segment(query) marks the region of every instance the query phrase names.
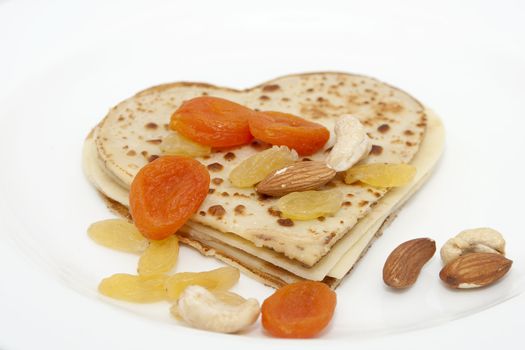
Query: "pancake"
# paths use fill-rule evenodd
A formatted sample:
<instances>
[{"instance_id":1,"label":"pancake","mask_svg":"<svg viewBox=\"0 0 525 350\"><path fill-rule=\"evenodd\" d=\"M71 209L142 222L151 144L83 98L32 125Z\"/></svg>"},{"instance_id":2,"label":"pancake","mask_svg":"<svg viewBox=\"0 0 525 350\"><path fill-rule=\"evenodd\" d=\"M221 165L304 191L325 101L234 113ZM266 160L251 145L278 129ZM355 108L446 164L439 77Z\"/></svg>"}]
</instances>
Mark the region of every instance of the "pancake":
<instances>
[{"instance_id":1,"label":"pancake","mask_svg":"<svg viewBox=\"0 0 525 350\"><path fill-rule=\"evenodd\" d=\"M163 138L171 132L167 127L171 115L184 100L203 95L215 96L228 99L255 109L280 111L295 114L324 125L332 131L335 122L341 114L351 113L360 119L374 145L371 155L364 160L368 163L408 163L417 152L426 127L426 117L423 106L409 95L400 90L371 78L339 73L318 73L283 77L251 89L240 91L194 83L178 83L162 85L148 89L120 103L112 109L98 127L95 139L100 166L111 177L124 188L128 189L137 171L151 159L161 154L159 146ZM191 222L210 227L221 232L230 232L259 246L268 247L307 266L312 266L369 211L387 191L361 184L347 185L339 177L330 182L327 187L336 187L344 193L346 200L340 211L322 221L283 221L276 213L276 199L258 196L252 189L237 189L227 180L230 172L243 160L259 151L261 144L257 144L214 152L209 156L195 158L208 167L212 180L210 192L197 214L192 217ZM325 160L334 140L327 143L323 149L309 158L315 160ZM234 209L240 205L246 209L241 213ZM210 208L223 207L218 213Z\"/></svg>"},{"instance_id":2,"label":"pancake","mask_svg":"<svg viewBox=\"0 0 525 350\"><path fill-rule=\"evenodd\" d=\"M267 285L277 287L304 279L323 281L332 287L337 286L342 278L351 270L371 245L374 240L381 235L383 231L394 218L403 205L424 183L429 177L442 152L444 144L444 130L441 121L434 113L427 111L429 118L427 133L419 151L411 163L419 170L411 183L403 187L391 189L379 202L344 238L339 241L325 257L312 267L307 267L268 248L259 247L232 234L227 234L196 224L184 226L178 234L182 241L207 256L213 256L233 266L241 268L244 272ZM84 150L84 169L90 180L99 189L107 203L109 208L119 215L131 220L128 208L120 202L127 200L127 191L115 182L100 169L97 162L93 135L86 139ZM112 193L113 197L107 195Z\"/></svg>"},{"instance_id":3,"label":"pancake","mask_svg":"<svg viewBox=\"0 0 525 350\"><path fill-rule=\"evenodd\" d=\"M294 221L291 227L282 227L275 206L275 199L258 197L252 189L239 189L232 186L227 179L230 171L241 161L261 150L260 143L214 152L209 156L197 159L208 166L213 181L210 193L200 209L180 231L181 240L205 254L214 256L233 265L238 265L267 284L275 287L300 279L331 281L329 285L336 286L363 254L404 202L418 189L429 175L441 152L444 133L439 119L432 115L427 129L427 111L414 99L404 92L371 78L340 73L316 73L279 78L254 88L241 91L195 83L177 83L158 86L144 91L115 106L86 140L84 151L84 168L89 180L119 208L121 214L127 215L129 186L136 172L150 160L160 154L159 145L170 132L167 128L171 114L186 99L203 95L222 97L260 110L276 110L295 114L322 124L332 131L335 120L341 114L351 113L361 120L374 144L372 153L363 162L413 163L418 171L412 183L402 188L380 189L361 184L345 185L339 177L328 184L327 188L338 187L345 195L345 204L335 215L318 220ZM330 140L323 150L308 158L323 161L334 140ZM211 215L207 209L220 204L225 210L225 215L218 217ZM242 216L235 209L239 204L245 207Z\"/></svg>"}]
</instances>

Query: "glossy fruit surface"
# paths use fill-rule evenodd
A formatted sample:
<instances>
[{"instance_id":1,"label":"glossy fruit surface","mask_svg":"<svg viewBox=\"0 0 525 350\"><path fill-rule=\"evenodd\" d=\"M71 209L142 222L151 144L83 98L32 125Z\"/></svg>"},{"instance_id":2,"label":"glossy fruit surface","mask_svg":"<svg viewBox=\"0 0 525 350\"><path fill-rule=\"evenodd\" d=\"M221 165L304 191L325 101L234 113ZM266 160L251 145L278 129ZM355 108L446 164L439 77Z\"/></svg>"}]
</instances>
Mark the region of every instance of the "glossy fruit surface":
<instances>
[{"instance_id":1,"label":"glossy fruit surface","mask_svg":"<svg viewBox=\"0 0 525 350\"><path fill-rule=\"evenodd\" d=\"M130 191L130 211L135 224L141 233L146 237L153 240L161 240L175 233L198 209L208 194L210 179L207 169L199 162L190 158L178 156L163 156L142 167L133 180Z\"/></svg>"},{"instance_id":2,"label":"glossy fruit surface","mask_svg":"<svg viewBox=\"0 0 525 350\"><path fill-rule=\"evenodd\" d=\"M235 186L240 188L251 187L264 179L275 170L280 169L295 162L298 159L296 151L290 151L287 147L281 146L283 147L273 147L258 153L248 158L243 161L233 169L229 176L231 183Z\"/></svg>"},{"instance_id":3,"label":"glossy fruit surface","mask_svg":"<svg viewBox=\"0 0 525 350\"><path fill-rule=\"evenodd\" d=\"M240 273L238 269L231 267L224 267L213 270L204 272L186 272L178 273L172 276L170 276L166 282L168 297L173 300L177 300L186 287L193 285L198 285L208 289L211 291L216 291L221 290L226 291L236 284L240 277Z\"/></svg>"},{"instance_id":4,"label":"glossy fruit surface","mask_svg":"<svg viewBox=\"0 0 525 350\"><path fill-rule=\"evenodd\" d=\"M277 207L281 211L283 216L290 219L301 220L309 220L317 218L321 216L333 214L337 212L341 207L343 199L343 195L338 189L331 189L333 190L294 192L290 193L280 198L277 203Z\"/></svg>"},{"instance_id":5,"label":"glossy fruit surface","mask_svg":"<svg viewBox=\"0 0 525 350\"><path fill-rule=\"evenodd\" d=\"M184 102L172 116L171 119L170 128L180 133L191 140L200 144L218 148L232 147L247 144L253 139L248 124L248 119L258 113L251 109L231 101L220 98L208 96L202 96Z\"/></svg>"},{"instance_id":6,"label":"glossy fruit surface","mask_svg":"<svg viewBox=\"0 0 525 350\"><path fill-rule=\"evenodd\" d=\"M141 303L146 303L164 300L166 296L165 282L168 276L164 275L151 275L141 276L119 273L121 274L115 274L101 281L98 288L100 293L109 297L120 300Z\"/></svg>"},{"instance_id":7,"label":"glossy fruit surface","mask_svg":"<svg viewBox=\"0 0 525 350\"><path fill-rule=\"evenodd\" d=\"M89 237L99 244L109 248L121 251L135 253L143 252L149 246L149 241L143 236L133 224L123 219L108 219L93 223L88 229L88 233Z\"/></svg>"},{"instance_id":8,"label":"glossy fruit surface","mask_svg":"<svg viewBox=\"0 0 525 350\"><path fill-rule=\"evenodd\" d=\"M275 145L279 145L286 146L297 151L299 155L310 155L321 149L328 140L330 136L329 130L320 124L308 121L304 119L291 114L271 111L259 113L255 116L250 117L249 124L252 135L259 140Z\"/></svg>"},{"instance_id":9,"label":"glossy fruit surface","mask_svg":"<svg viewBox=\"0 0 525 350\"><path fill-rule=\"evenodd\" d=\"M161 274L169 272L176 264L178 256L179 248L178 240L176 236L171 236L165 239L157 241L152 241L149 246L140 257L138 265L138 273L142 275Z\"/></svg>"},{"instance_id":10,"label":"glossy fruit surface","mask_svg":"<svg viewBox=\"0 0 525 350\"><path fill-rule=\"evenodd\" d=\"M351 184L360 181L369 185L377 187L397 187L406 185L412 180L416 173L416 169L414 166L407 164L392 164L377 163L373 164L364 164L355 166L347 170L345 180L346 184Z\"/></svg>"},{"instance_id":11,"label":"glossy fruit surface","mask_svg":"<svg viewBox=\"0 0 525 350\"><path fill-rule=\"evenodd\" d=\"M279 289L262 303L262 324L266 331L275 337L292 338L310 338L315 336L321 332L329 323L332 319L336 304L336 294L325 284L321 282L309 281L305 281L288 285Z\"/></svg>"}]
</instances>

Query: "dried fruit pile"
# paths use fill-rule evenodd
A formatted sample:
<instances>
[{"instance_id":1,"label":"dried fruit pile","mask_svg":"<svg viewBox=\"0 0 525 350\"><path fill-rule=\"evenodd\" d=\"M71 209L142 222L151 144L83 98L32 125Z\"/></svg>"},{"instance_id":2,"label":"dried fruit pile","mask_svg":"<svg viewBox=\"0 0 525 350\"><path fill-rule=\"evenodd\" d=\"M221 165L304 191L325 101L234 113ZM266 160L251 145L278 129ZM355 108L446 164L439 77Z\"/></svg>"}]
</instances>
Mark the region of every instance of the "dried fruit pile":
<instances>
[{"instance_id":1,"label":"dried fruit pile","mask_svg":"<svg viewBox=\"0 0 525 350\"><path fill-rule=\"evenodd\" d=\"M412 180L415 174L415 168L406 164L370 164L354 166L354 164L367 157L371 149L371 143L364 128L356 117L348 115L341 116L335 126L335 143L325 162L298 161L298 155L310 155L320 150L330 138L330 133L324 126L301 118L291 114L272 111L256 111L230 101L214 97L204 96L185 101L171 117L170 129L178 132L162 142L161 146L166 154L179 154L191 156L204 155L210 152L210 147L219 148L245 145L251 142L253 138L275 146L248 158L231 171L229 178L232 185L239 188L248 188L256 185L255 190L262 194L279 197L292 193L317 190L335 177L337 172L346 171L345 182L351 184L359 181L376 187L389 187L404 186ZM292 196L282 202L288 217L298 220L310 220L337 212L341 205L338 195L327 196L323 193L309 193ZM305 203L310 199L314 199L314 203L322 204L319 209L307 210L316 206L289 205L291 199L300 199L300 203Z\"/></svg>"},{"instance_id":2,"label":"dried fruit pile","mask_svg":"<svg viewBox=\"0 0 525 350\"><path fill-rule=\"evenodd\" d=\"M132 224L120 219L111 219L98 222L90 226L88 233L96 242L109 248L137 253L142 252L138 262L137 275L118 273L102 280L99 286L100 293L115 299L138 303L149 303L163 301L174 302L170 310L174 316L197 328L226 333L238 332L252 325L258 318L260 312L259 303L254 299L245 299L239 295L229 291L237 282L240 276L239 270L232 267L226 267L204 272L185 272L168 275L176 265L178 254L178 241L175 235L160 241L150 241L137 237L137 230ZM274 336L299 338L312 337L318 334L331 320L336 305L336 295L324 283L307 281L289 285L280 289L265 301L262 310L264 328Z\"/></svg>"},{"instance_id":3,"label":"dried fruit pile","mask_svg":"<svg viewBox=\"0 0 525 350\"><path fill-rule=\"evenodd\" d=\"M154 240L150 241L137 234L137 230L133 224L121 219L112 219L98 222L90 226L88 233L96 242L109 248L137 253L141 253L138 263L137 275L118 273L102 280L99 286L99 290L102 294L115 299L131 302L142 303L148 303L166 300L178 303L186 288L190 286L201 286L213 293L217 292L216 296L220 299L215 306L220 307L226 305L240 307L245 301L242 297L227 291L236 284L240 276L238 269L231 267L225 267L206 272L169 274L177 263L179 247L177 236L172 235L162 240ZM256 321L258 314L258 302L257 304L257 313L250 324ZM241 328L234 329L237 331L250 325L244 323ZM208 310L213 309L213 305L208 305ZM204 325L197 324L202 328L208 329Z\"/></svg>"},{"instance_id":4,"label":"dried fruit pile","mask_svg":"<svg viewBox=\"0 0 525 350\"><path fill-rule=\"evenodd\" d=\"M265 112L258 112L233 102L221 98L204 96L185 101L172 116L170 125L171 129L200 144L218 148L223 148L243 145L247 144L255 137L260 140L274 145L285 146L294 149L301 155L310 155L321 149L328 139L330 134L326 128L319 124L307 121L294 115L278 112L269 111Z\"/></svg>"}]
</instances>

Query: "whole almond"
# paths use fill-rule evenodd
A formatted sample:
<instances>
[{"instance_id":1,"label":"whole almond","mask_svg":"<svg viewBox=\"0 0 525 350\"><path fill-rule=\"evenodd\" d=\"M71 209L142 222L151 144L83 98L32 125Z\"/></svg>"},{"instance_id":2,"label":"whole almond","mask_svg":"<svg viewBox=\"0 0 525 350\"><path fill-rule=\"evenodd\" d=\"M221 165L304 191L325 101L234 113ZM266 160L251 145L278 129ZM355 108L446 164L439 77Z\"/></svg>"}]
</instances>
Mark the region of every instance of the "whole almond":
<instances>
[{"instance_id":1,"label":"whole almond","mask_svg":"<svg viewBox=\"0 0 525 350\"><path fill-rule=\"evenodd\" d=\"M490 253L469 253L458 258L447 264L441 271L439 275L441 279L450 287L463 289L470 288L476 288L490 285L505 275L511 267L513 262L500 254Z\"/></svg>"},{"instance_id":2,"label":"whole almond","mask_svg":"<svg viewBox=\"0 0 525 350\"><path fill-rule=\"evenodd\" d=\"M335 177L336 171L327 166L325 163L317 161L302 161L275 171L258 184L256 187L256 192L272 196L282 196L289 193L301 191L314 190L322 186Z\"/></svg>"},{"instance_id":3,"label":"whole almond","mask_svg":"<svg viewBox=\"0 0 525 350\"><path fill-rule=\"evenodd\" d=\"M423 266L434 254L436 250L436 246L435 241L429 238L418 238L403 243L393 250L386 260L383 270L383 279L386 284L391 287L400 289L409 287L415 283Z\"/></svg>"}]
</instances>

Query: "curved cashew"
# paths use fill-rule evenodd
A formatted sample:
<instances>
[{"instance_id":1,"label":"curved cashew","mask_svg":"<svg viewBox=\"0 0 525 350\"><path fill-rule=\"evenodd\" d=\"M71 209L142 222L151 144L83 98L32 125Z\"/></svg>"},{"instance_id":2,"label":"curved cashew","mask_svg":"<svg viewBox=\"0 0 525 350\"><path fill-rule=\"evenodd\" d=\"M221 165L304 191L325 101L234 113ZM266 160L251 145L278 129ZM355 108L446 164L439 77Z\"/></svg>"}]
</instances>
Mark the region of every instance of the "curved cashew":
<instances>
[{"instance_id":1,"label":"curved cashew","mask_svg":"<svg viewBox=\"0 0 525 350\"><path fill-rule=\"evenodd\" d=\"M180 318L193 327L217 332L230 333L235 333L253 324L257 319L260 313L260 309L258 301L254 299L250 299L246 300L239 296L233 293L224 293L216 295L204 288L199 286L194 285L186 288L176 304L172 307L171 311L175 316Z\"/></svg>"},{"instance_id":2,"label":"curved cashew","mask_svg":"<svg viewBox=\"0 0 525 350\"><path fill-rule=\"evenodd\" d=\"M441 257L444 263L447 264L462 255L469 253L475 252L496 253L505 256L505 241L500 233L490 228L477 228L460 232L458 235L448 240L443 246L440 251Z\"/></svg>"},{"instance_id":3,"label":"curved cashew","mask_svg":"<svg viewBox=\"0 0 525 350\"><path fill-rule=\"evenodd\" d=\"M345 171L362 159L367 156L371 149L372 145L364 127L357 118L350 115L343 115L336 121L335 128L336 142L331 151L326 161L330 167L337 171Z\"/></svg>"}]
</instances>

